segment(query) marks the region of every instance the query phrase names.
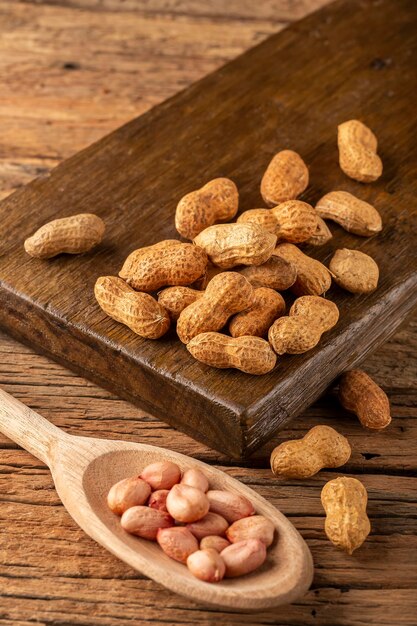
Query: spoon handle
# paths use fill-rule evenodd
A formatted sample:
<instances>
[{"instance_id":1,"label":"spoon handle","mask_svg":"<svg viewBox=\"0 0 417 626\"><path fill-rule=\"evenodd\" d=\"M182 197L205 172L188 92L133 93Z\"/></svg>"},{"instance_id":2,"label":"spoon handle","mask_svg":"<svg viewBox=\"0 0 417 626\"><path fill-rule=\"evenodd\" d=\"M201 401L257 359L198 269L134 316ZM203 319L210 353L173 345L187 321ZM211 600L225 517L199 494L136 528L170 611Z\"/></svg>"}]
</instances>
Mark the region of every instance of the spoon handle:
<instances>
[{"instance_id":1,"label":"spoon handle","mask_svg":"<svg viewBox=\"0 0 417 626\"><path fill-rule=\"evenodd\" d=\"M49 466L51 457L51 452L55 444L59 439L66 438L68 435L37 413L0 388L0 431L19 445L38 458Z\"/></svg>"}]
</instances>

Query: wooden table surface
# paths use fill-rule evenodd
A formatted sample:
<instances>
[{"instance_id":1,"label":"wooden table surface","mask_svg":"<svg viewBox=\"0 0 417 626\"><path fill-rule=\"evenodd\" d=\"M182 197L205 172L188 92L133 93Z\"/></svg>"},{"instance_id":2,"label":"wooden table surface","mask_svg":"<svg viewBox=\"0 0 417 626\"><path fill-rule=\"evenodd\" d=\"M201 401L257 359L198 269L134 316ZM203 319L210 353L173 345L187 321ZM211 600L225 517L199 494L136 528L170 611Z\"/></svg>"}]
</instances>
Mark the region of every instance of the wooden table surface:
<instances>
[{"instance_id":1,"label":"wooden table surface","mask_svg":"<svg viewBox=\"0 0 417 626\"><path fill-rule=\"evenodd\" d=\"M84 535L61 507L47 468L0 434L0 624L15 626L33 624L93 626L136 624L311 625L417 625L417 540L416 536L417 454L416 324L410 319L389 342L362 365L389 392L394 420L386 432L366 434L352 416L340 411L332 390L244 466L231 465L227 459L0 333L0 386L70 433L147 442L168 447L214 464L253 487L288 515L310 545L316 564L314 586L304 599L290 607L251 615L206 610L168 592L122 564ZM324 4L327 0L261 0L255 4L244 0L151 0L52 0L48 2L0 2L0 198L46 171L65 158L293 21ZM268 468L269 452L279 441L302 434L316 423L332 424L349 437L354 452L343 473L361 478L368 490L372 534L352 558L344 555L329 543L324 534L320 490L326 480L342 472L324 472L305 482L276 480Z\"/></svg>"}]
</instances>

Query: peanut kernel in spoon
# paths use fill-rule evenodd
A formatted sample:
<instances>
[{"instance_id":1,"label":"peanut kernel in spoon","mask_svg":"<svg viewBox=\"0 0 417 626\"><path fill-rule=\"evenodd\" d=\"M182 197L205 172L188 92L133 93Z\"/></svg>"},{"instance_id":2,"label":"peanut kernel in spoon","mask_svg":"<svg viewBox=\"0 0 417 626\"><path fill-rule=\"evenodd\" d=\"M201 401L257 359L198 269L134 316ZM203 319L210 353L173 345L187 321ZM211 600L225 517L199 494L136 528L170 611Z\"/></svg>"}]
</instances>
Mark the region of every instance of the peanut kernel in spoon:
<instances>
[{"instance_id":1,"label":"peanut kernel in spoon","mask_svg":"<svg viewBox=\"0 0 417 626\"><path fill-rule=\"evenodd\" d=\"M207 514L209 510L209 502L207 496L200 490L190 486L181 484L177 484L172 487L167 497L166 504L168 512L176 521L186 523L194 522L199 520Z\"/></svg>"},{"instance_id":2,"label":"peanut kernel in spoon","mask_svg":"<svg viewBox=\"0 0 417 626\"><path fill-rule=\"evenodd\" d=\"M203 581L210 582L219 582L224 577L225 571L225 564L218 552L214 549L202 549L204 550L199 550L190 555L187 560L187 566L191 573L197 578Z\"/></svg>"},{"instance_id":3,"label":"peanut kernel in spoon","mask_svg":"<svg viewBox=\"0 0 417 626\"><path fill-rule=\"evenodd\" d=\"M147 482L151 486L153 490L170 489L181 480L181 470L175 463L168 461L164 461L153 463L145 467L141 474L141 478Z\"/></svg>"}]
</instances>

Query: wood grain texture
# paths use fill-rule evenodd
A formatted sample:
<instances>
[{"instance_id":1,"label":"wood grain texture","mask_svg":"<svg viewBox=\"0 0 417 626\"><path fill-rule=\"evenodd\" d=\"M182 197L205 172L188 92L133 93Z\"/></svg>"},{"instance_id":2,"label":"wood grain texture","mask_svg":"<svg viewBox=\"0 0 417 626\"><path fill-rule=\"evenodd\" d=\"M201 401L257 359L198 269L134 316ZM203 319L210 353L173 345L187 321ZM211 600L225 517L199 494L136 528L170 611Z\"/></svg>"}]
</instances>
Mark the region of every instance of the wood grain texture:
<instances>
[{"instance_id":1,"label":"wood grain texture","mask_svg":"<svg viewBox=\"0 0 417 626\"><path fill-rule=\"evenodd\" d=\"M284 424L317 398L342 370L357 363L396 328L417 300L417 277L411 200L415 183L411 172L415 149L412 130L416 118L410 95L414 77L412 56L416 15L408 0L400 3L386 0L375 9L373 2L337 3L268 40L170 100L93 145L2 203L0 210L6 235L1 244L0 271L0 323L12 334L38 347L181 429L238 459L255 450ZM335 288L328 294L341 308L341 322L321 340L320 347L302 356L281 358L275 371L257 379L232 371L218 371L194 361L172 334L156 342L144 341L103 314L91 295L96 277L118 271L127 253L137 247L175 236L173 221L176 199L207 180L224 174L239 183L242 210L259 203L258 180L275 150L290 146L297 149L311 166L311 184L304 197L312 202L327 190L343 187L374 203L382 213L385 229L380 236L364 241L336 229L333 243L315 254L326 261L336 247L358 247L375 257L382 273L378 291L355 299ZM76 212L97 212L108 225L105 243L91 254L75 258L60 257L49 263L25 257L20 242L43 222ZM346 179L336 164L335 132L338 122L357 116L363 117L380 138L380 152L386 163L385 174L377 184L365 187ZM371 62L378 54L395 60L396 70L376 71ZM373 39L365 48L361 43L372 23ZM21 221L29 205L32 211ZM401 116L404 106L409 113Z\"/></svg>"},{"instance_id":2,"label":"wood grain texture","mask_svg":"<svg viewBox=\"0 0 417 626\"><path fill-rule=\"evenodd\" d=\"M314 555L318 580L303 601L284 609L255 615L209 612L164 590L114 559L83 534L60 506L48 469L0 435L0 625L27 626L32 623L92 626L134 623L196 625L204 624L326 626L415 625L417 611L415 583L404 586L403 568L397 578L397 563L387 562L391 545L408 543L415 533L414 504L409 486L415 490L417 421L416 321L401 330L362 364L389 393L394 420L386 433L366 433L351 415L341 412L332 391L313 405L252 457L248 469L230 465L229 459L0 333L0 385L68 432L163 445L223 467L279 506L292 520L306 538ZM232 16L222 1L166 3L166 11L152 12L142 2L86 0L71 5L0 2L0 70L3 90L0 95L0 193L6 194L119 125L283 26L278 20L298 19L320 4L310 1L266 0L260 3L226 3L233 9ZM332 425L348 436L354 450L347 472L379 482L381 498L378 514L378 535L364 565L362 553L338 563L336 583L332 560L341 556L325 539L318 495L324 476L313 492L303 484L271 483L267 456L275 443L300 435L318 422ZM385 494L390 478L408 478L402 489L397 482ZM66 62L78 63L78 69L63 69ZM382 58L375 66L387 72L386 62ZM93 28L91 36L85 36L87 25ZM104 18L110 10L113 20ZM164 40L164 28L171 34Z\"/></svg>"}]
</instances>

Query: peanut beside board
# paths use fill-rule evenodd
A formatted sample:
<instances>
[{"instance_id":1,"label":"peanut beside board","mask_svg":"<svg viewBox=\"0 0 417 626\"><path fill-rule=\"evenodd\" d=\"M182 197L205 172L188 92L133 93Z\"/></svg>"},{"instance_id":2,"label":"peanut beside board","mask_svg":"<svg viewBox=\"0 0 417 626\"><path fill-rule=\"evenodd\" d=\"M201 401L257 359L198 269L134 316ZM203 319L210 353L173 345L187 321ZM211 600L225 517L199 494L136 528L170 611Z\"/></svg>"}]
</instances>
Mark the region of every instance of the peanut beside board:
<instances>
[{"instance_id":1,"label":"peanut beside board","mask_svg":"<svg viewBox=\"0 0 417 626\"><path fill-rule=\"evenodd\" d=\"M111 276L97 278L94 290L96 300L105 313L115 320L124 324L141 337L152 339L158 339L168 331L170 324L170 319L166 310L149 294L135 291L120 278Z\"/></svg>"},{"instance_id":2,"label":"peanut beside board","mask_svg":"<svg viewBox=\"0 0 417 626\"><path fill-rule=\"evenodd\" d=\"M375 383L369 375L360 370L351 370L344 373L341 377L339 383L339 400L344 408L355 413L364 427L369 429L380 430L388 426L391 422L390 405L388 398L384 391Z\"/></svg>"},{"instance_id":3,"label":"peanut beside board","mask_svg":"<svg viewBox=\"0 0 417 626\"><path fill-rule=\"evenodd\" d=\"M299 154L291 150L283 150L275 155L269 164L263 176L261 183L261 194L265 202L269 206L274 206L282 202L296 198L307 188L309 180L309 173L307 167Z\"/></svg>"},{"instance_id":4,"label":"peanut beside board","mask_svg":"<svg viewBox=\"0 0 417 626\"><path fill-rule=\"evenodd\" d=\"M321 492L321 501L326 512L325 531L330 541L351 555L353 551L360 547L369 534L371 527L366 511L367 501L367 491L361 482L355 478L345 477L340 477L326 483Z\"/></svg>"},{"instance_id":5,"label":"peanut beside board","mask_svg":"<svg viewBox=\"0 0 417 626\"><path fill-rule=\"evenodd\" d=\"M377 140L374 134L368 127L358 120L350 120L339 125L338 132L339 164L341 168L346 175L355 180L365 183L376 181L381 176L383 167L381 159L377 154Z\"/></svg>"},{"instance_id":6,"label":"peanut beside board","mask_svg":"<svg viewBox=\"0 0 417 626\"><path fill-rule=\"evenodd\" d=\"M232 220L237 213L239 197L237 188L232 180L225 178L218 178L209 182L199 189L188 194L181 199L177 206L175 217L175 225L178 232L184 237L188 239L192 239L198 235L204 229L218 222L224 222Z\"/></svg>"},{"instance_id":7,"label":"peanut beside board","mask_svg":"<svg viewBox=\"0 0 417 626\"><path fill-rule=\"evenodd\" d=\"M335 468L344 465L350 458L351 450L348 440L331 427L320 425L312 428L302 439L286 441L279 445L272 451L270 461L272 470L275 475L290 478L302 479L311 477L324 468Z\"/></svg>"},{"instance_id":8,"label":"peanut beside board","mask_svg":"<svg viewBox=\"0 0 417 626\"><path fill-rule=\"evenodd\" d=\"M32 236L25 240L24 245L25 250L30 256L42 259L48 259L62 253L73 254L80 254L88 251L101 242L105 229L105 225L102 219L93 214L88 213L84 213L68 217L57 219L47 223L37 230Z\"/></svg>"}]
</instances>

